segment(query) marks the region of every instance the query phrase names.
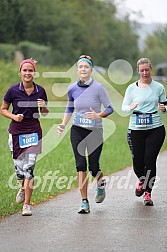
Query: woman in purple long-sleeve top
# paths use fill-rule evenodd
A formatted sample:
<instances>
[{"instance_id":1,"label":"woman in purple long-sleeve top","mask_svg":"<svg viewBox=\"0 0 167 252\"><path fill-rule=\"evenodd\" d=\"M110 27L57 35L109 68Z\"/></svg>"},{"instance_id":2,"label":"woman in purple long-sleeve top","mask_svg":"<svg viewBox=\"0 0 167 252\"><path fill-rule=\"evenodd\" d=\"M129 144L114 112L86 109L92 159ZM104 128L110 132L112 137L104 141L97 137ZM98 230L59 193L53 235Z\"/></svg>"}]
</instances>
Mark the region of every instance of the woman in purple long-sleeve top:
<instances>
[{"instance_id":1,"label":"woman in purple long-sleeve top","mask_svg":"<svg viewBox=\"0 0 167 252\"><path fill-rule=\"evenodd\" d=\"M79 80L68 87L68 102L62 123L58 127L58 135L60 136L65 128L75 110L74 118L72 123L71 132L70 138L75 158L77 174L78 174L78 182L82 200L82 204L80 209L78 213L84 214L90 212L90 207L88 199L88 195L87 191L88 187L87 168L86 151L87 149L88 159L88 167L91 175L97 179L97 193L95 199L96 203L102 203L105 197L105 179L103 179L103 174L101 170L99 161L102 150L103 144L103 134L102 119L113 113L113 108L110 99L101 83L99 83L92 78L91 75L93 68L93 62L90 56L83 55L78 58L77 64L77 69ZM102 113L101 111L101 105L103 105L105 109Z\"/></svg>"}]
</instances>

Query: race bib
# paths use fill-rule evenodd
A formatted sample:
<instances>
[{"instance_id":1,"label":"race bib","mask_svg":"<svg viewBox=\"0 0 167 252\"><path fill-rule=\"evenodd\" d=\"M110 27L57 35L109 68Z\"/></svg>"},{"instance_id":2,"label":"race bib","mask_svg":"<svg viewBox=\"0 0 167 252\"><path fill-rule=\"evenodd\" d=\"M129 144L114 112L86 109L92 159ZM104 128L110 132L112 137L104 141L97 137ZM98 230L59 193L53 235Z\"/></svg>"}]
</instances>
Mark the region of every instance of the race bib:
<instances>
[{"instance_id":1,"label":"race bib","mask_svg":"<svg viewBox=\"0 0 167 252\"><path fill-rule=\"evenodd\" d=\"M152 114L136 114L136 127L147 127L152 126Z\"/></svg>"},{"instance_id":2,"label":"race bib","mask_svg":"<svg viewBox=\"0 0 167 252\"><path fill-rule=\"evenodd\" d=\"M84 127L88 128L86 127L94 127L95 125L95 120L91 120L84 117L84 114L78 113L76 115L76 125Z\"/></svg>"},{"instance_id":3,"label":"race bib","mask_svg":"<svg viewBox=\"0 0 167 252\"><path fill-rule=\"evenodd\" d=\"M38 134L36 133L33 133L29 134L25 134L19 135L19 144L20 148L24 148L29 147L35 145L39 144L38 143Z\"/></svg>"}]
</instances>

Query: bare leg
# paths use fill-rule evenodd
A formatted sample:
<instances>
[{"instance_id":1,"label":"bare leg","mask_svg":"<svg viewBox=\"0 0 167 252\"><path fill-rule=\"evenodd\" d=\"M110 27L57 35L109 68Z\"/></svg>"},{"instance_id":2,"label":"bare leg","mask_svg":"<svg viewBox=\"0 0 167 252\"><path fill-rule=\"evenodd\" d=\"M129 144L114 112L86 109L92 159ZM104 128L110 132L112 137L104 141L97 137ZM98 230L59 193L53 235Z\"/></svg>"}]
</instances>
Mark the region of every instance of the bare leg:
<instances>
[{"instance_id":1,"label":"bare leg","mask_svg":"<svg viewBox=\"0 0 167 252\"><path fill-rule=\"evenodd\" d=\"M25 179L24 182L25 196L25 202L24 203L29 205L30 203L31 197L33 190L34 179L28 180L29 179Z\"/></svg>"},{"instance_id":2,"label":"bare leg","mask_svg":"<svg viewBox=\"0 0 167 252\"><path fill-rule=\"evenodd\" d=\"M85 172L79 171L78 174L78 183L82 199L87 199L88 195L87 196L88 182L87 173Z\"/></svg>"},{"instance_id":3,"label":"bare leg","mask_svg":"<svg viewBox=\"0 0 167 252\"><path fill-rule=\"evenodd\" d=\"M24 178L23 180L19 180L20 186L20 188L24 190Z\"/></svg>"}]
</instances>

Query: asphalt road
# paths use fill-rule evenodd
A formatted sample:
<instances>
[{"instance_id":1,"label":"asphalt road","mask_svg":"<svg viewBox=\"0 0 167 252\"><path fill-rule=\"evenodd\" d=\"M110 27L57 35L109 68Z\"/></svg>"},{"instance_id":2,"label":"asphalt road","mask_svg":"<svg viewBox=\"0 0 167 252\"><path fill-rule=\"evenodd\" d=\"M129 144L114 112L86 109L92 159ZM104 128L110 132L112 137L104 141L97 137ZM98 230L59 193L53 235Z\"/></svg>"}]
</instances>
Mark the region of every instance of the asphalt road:
<instances>
[{"instance_id":1,"label":"asphalt road","mask_svg":"<svg viewBox=\"0 0 167 252\"><path fill-rule=\"evenodd\" d=\"M77 214L80 204L80 196L78 190L73 190L52 199L45 203L32 207L33 215L30 217L22 217L20 212L4 219L0 223L0 251L5 252L29 252L50 252L54 251L59 252L73 252L77 251L86 252L99 252L103 251L110 252L136 252L140 251L145 252L167 252L167 195L166 191L167 187L167 152L163 152L159 157L157 162L158 168L158 174L160 181L156 183L156 187L153 191L152 196L154 203L153 207L143 205L143 198L135 197L134 192L136 180L131 167L115 173L108 177L107 190L107 195L105 201L101 204L96 204L94 199L95 197L95 186L90 186L89 193L89 198L91 209L90 214L84 215Z\"/></svg>"}]
</instances>

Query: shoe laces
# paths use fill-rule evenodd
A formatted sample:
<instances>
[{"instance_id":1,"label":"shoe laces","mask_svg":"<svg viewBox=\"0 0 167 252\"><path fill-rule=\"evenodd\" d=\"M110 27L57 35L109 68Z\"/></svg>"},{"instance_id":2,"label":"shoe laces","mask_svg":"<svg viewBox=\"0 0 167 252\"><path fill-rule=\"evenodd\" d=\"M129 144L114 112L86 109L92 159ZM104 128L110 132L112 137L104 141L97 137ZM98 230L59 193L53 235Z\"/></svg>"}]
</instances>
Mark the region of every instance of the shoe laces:
<instances>
[{"instance_id":1,"label":"shoe laces","mask_svg":"<svg viewBox=\"0 0 167 252\"><path fill-rule=\"evenodd\" d=\"M22 195L26 194L25 193L24 189L20 189L20 190L19 194Z\"/></svg>"},{"instance_id":2,"label":"shoe laces","mask_svg":"<svg viewBox=\"0 0 167 252\"><path fill-rule=\"evenodd\" d=\"M147 201L151 201L151 194L149 192L145 192L144 197L145 200Z\"/></svg>"},{"instance_id":3,"label":"shoe laces","mask_svg":"<svg viewBox=\"0 0 167 252\"><path fill-rule=\"evenodd\" d=\"M26 210L30 210L30 206L28 204L24 204L24 205L23 209Z\"/></svg>"},{"instance_id":4,"label":"shoe laces","mask_svg":"<svg viewBox=\"0 0 167 252\"><path fill-rule=\"evenodd\" d=\"M84 200L82 203L81 208L88 208L89 207L89 203L88 202Z\"/></svg>"},{"instance_id":5,"label":"shoe laces","mask_svg":"<svg viewBox=\"0 0 167 252\"><path fill-rule=\"evenodd\" d=\"M21 188L18 193L17 197L24 198L25 196L25 190Z\"/></svg>"},{"instance_id":6,"label":"shoe laces","mask_svg":"<svg viewBox=\"0 0 167 252\"><path fill-rule=\"evenodd\" d=\"M98 196L102 196L104 193L104 187L97 187L97 194Z\"/></svg>"}]
</instances>

